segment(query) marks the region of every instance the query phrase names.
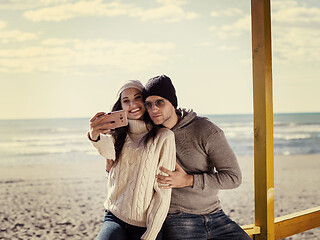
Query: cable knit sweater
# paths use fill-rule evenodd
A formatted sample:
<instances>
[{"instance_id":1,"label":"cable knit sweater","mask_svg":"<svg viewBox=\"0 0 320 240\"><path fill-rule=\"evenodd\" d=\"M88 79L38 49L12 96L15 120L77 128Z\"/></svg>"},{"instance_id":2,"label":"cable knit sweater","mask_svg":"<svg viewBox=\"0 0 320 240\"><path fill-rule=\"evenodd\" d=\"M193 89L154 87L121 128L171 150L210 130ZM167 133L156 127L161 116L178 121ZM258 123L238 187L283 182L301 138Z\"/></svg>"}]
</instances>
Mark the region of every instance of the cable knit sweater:
<instances>
[{"instance_id":1,"label":"cable knit sweater","mask_svg":"<svg viewBox=\"0 0 320 240\"><path fill-rule=\"evenodd\" d=\"M176 157L175 141L173 132L164 128L160 130L154 141L150 140L146 147L141 140L148 131L144 122L139 120L129 120L129 129L124 146L119 157L110 170L108 180L108 190L107 199L104 204L105 208L112 212L117 217L127 223L136 226L148 228L141 239L155 239L167 215L170 203L171 195L171 189L160 189L154 175L160 174L159 167L162 166L173 171L175 167ZM101 155L107 159L115 159L115 153L112 136L100 134L100 141L92 143L97 149Z\"/></svg>"}]
</instances>

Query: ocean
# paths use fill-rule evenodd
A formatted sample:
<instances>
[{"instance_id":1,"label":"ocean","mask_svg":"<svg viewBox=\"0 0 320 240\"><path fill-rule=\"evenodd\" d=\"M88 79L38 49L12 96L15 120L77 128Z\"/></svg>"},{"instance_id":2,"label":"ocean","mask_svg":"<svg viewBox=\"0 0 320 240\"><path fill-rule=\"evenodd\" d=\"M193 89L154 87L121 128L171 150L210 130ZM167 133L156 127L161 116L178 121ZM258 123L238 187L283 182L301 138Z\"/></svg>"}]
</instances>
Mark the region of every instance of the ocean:
<instances>
[{"instance_id":1,"label":"ocean","mask_svg":"<svg viewBox=\"0 0 320 240\"><path fill-rule=\"evenodd\" d=\"M42 119L10 120L0 120L0 166L46 164L64 162L91 160L102 160L88 140L86 135L89 127L89 118L70 118L68 119ZM320 113L294 113L290 114L274 114L274 155L320 154ZM247 114L238 114L236 115L206 115L209 119L221 128L224 132L230 144L236 155L241 156L253 155L253 115Z\"/></svg>"}]
</instances>

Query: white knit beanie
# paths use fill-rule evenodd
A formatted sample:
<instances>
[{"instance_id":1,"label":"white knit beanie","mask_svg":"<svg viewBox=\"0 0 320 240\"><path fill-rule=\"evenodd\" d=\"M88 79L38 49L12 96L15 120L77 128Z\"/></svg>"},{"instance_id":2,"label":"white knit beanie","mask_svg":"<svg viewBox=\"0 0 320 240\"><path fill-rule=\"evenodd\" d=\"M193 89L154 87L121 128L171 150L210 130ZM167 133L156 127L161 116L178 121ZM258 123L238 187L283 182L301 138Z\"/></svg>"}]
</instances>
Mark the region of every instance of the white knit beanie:
<instances>
[{"instance_id":1,"label":"white knit beanie","mask_svg":"<svg viewBox=\"0 0 320 240\"><path fill-rule=\"evenodd\" d=\"M117 98L119 98L121 93L125 90L129 88L133 88L137 89L142 92L144 87L140 81L138 80L129 80L125 82L122 86L117 93Z\"/></svg>"}]
</instances>

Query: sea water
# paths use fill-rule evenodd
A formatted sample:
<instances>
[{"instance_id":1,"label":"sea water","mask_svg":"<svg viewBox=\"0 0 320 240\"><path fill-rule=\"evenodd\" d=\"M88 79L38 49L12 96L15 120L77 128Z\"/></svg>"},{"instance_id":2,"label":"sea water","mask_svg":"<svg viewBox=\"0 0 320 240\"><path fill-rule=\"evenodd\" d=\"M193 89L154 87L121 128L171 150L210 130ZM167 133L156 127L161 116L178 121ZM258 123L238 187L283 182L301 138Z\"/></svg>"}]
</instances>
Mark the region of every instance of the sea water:
<instances>
[{"instance_id":1,"label":"sea water","mask_svg":"<svg viewBox=\"0 0 320 240\"><path fill-rule=\"evenodd\" d=\"M89 118L69 118L67 119L38 119L0 120L0 166L42 164L77 161L96 160L102 160L87 138L87 133L89 126ZM274 114L274 151L276 155L315 154L320 154L320 113L297 113L293 114ZM253 115L247 114L238 114L236 115L206 115L209 119L221 128L224 132L233 150L238 156L245 155L253 155L254 142L253 137Z\"/></svg>"}]
</instances>

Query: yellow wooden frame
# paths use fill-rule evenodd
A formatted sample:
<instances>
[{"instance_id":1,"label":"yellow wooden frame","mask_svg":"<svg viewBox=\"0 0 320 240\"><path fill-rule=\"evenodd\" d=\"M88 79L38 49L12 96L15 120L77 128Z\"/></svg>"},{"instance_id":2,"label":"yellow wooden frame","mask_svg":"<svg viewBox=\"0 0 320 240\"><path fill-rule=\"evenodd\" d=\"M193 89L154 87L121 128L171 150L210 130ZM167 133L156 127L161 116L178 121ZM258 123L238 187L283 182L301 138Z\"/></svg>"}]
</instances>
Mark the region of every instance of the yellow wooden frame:
<instances>
[{"instance_id":1,"label":"yellow wooden frame","mask_svg":"<svg viewBox=\"0 0 320 240\"><path fill-rule=\"evenodd\" d=\"M313 208L300 212L284 216L274 219L274 166L273 121L272 66L271 31L270 0L251 0L252 39L253 91L254 115L254 156L255 188L255 224L243 226L243 228L253 239L262 240L277 240L320 226L320 207Z\"/></svg>"},{"instance_id":2,"label":"yellow wooden frame","mask_svg":"<svg viewBox=\"0 0 320 240\"><path fill-rule=\"evenodd\" d=\"M278 240L289 236L309 230L320 226L320 206L318 207L312 208L299 212L280 217L276 218L275 221L275 239Z\"/></svg>"}]
</instances>

